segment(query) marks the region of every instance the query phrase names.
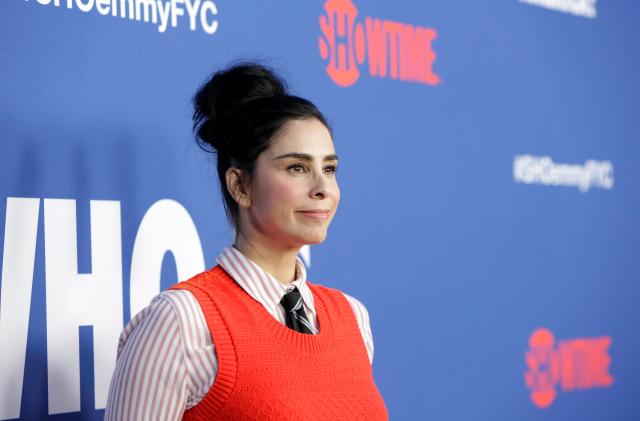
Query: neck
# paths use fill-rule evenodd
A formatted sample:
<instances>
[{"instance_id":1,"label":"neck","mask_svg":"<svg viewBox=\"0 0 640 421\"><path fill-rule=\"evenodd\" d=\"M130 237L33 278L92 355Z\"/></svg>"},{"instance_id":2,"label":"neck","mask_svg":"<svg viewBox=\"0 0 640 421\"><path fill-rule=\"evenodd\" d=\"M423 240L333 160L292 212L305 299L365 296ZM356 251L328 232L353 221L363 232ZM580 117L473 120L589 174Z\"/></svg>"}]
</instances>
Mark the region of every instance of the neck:
<instances>
[{"instance_id":1,"label":"neck","mask_svg":"<svg viewBox=\"0 0 640 421\"><path fill-rule=\"evenodd\" d=\"M250 243L243 235L237 235L233 246L281 283L286 284L290 283L296 279L296 256L300 247L289 248L277 247L277 245L263 243L252 238Z\"/></svg>"}]
</instances>

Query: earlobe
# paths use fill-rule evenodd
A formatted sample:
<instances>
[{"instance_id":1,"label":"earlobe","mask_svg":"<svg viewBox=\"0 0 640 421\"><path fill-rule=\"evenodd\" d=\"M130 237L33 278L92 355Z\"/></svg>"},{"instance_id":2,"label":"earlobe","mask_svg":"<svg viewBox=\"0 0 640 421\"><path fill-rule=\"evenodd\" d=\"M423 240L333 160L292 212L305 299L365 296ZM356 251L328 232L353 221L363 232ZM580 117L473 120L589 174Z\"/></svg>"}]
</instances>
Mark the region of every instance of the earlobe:
<instances>
[{"instance_id":1,"label":"earlobe","mask_svg":"<svg viewBox=\"0 0 640 421\"><path fill-rule=\"evenodd\" d=\"M250 198L246 190L245 181L243 176L243 172L237 168L231 167L225 172L225 177L227 188L230 193L232 197L240 207L248 208L251 204Z\"/></svg>"}]
</instances>

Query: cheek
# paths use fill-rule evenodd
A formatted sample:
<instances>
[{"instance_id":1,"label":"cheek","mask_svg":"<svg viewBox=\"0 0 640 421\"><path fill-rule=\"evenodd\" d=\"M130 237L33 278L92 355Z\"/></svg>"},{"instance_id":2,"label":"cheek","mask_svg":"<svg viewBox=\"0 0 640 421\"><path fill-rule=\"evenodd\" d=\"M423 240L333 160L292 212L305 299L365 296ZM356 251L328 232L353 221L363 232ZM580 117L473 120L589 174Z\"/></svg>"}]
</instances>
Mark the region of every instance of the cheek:
<instances>
[{"instance_id":1,"label":"cheek","mask_svg":"<svg viewBox=\"0 0 640 421\"><path fill-rule=\"evenodd\" d=\"M301 196L305 191L294 183L288 182L275 178L260 186L259 205L268 213L284 213L288 212L293 208L297 208L299 204Z\"/></svg>"}]
</instances>

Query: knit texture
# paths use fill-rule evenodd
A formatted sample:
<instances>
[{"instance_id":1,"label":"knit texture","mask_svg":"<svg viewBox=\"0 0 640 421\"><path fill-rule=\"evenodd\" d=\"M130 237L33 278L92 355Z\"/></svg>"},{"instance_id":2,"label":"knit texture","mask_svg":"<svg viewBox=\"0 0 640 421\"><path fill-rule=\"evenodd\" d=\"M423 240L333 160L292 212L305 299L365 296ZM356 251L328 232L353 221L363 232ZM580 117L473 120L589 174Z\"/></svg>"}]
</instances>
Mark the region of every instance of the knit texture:
<instances>
[{"instance_id":1,"label":"knit texture","mask_svg":"<svg viewBox=\"0 0 640 421\"><path fill-rule=\"evenodd\" d=\"M319 334L313 335L297 332L281 324L270 315L263 306L251 297L218 265L188 280L175 285L170 289L185 289L193 293L201 307L213 338L218 359L218 371L212 387L202 401L185 413L183 420L307 420L388 420L387 410L374 381L365 346L351 307L342 293L334 289L309 283L317 313Z\"/></svg>"}]
</instances>

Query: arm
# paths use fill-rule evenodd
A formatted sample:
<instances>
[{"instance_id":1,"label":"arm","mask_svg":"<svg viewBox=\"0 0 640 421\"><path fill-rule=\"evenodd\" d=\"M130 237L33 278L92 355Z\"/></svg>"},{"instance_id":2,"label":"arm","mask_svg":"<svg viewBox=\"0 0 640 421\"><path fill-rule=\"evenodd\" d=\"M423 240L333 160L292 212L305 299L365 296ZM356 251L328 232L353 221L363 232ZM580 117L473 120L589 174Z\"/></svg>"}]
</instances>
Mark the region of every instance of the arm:
<instances>
[{"instance_id":1,"label":"arm","mask_svg":"<svg viewBox=\"0 0 640 421\"><path fill-rule=\"evenodd\" d=\"M146 419L181 420L184 411L198 403L192 399L212 385L217 367L213 345L201 312L192 295L185 291L167 291L154 298L150 305L133 318L125 328L120 337L116 366L112 379L104 420L131 420Z\"/></svg>"}]
</instances>

